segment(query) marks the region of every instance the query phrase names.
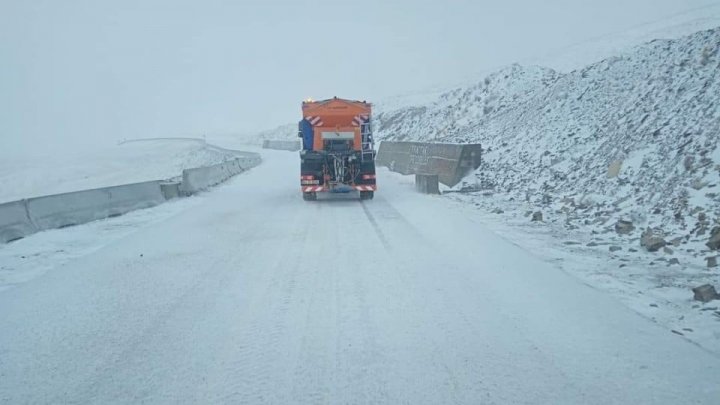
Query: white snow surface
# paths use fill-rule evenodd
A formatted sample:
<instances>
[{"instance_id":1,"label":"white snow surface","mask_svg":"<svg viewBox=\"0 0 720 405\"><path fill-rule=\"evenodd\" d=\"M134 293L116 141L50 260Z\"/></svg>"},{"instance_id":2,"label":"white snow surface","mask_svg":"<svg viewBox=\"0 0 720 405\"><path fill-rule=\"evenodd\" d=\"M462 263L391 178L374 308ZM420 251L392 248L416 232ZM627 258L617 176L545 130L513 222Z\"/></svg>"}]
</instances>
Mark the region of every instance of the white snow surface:
<instances>
[{"instance_id":1,"label":"white snow surface","mask_svg":"<svg viewBox=\"0 0 720 405\"><path fill-rule=\"evenodd\" d=\"M0 292L0 403L399 403L418 404L457 403L594 403L713 404L720 394L720 358L630 309L605 292L587 286L542 257L491 232L482 213L469 205L415 193L411 178L380 171L380 190L373 201L340 198L309 203L300 199L297 181L298 154L263 150L263 164L206 193L124 216L61 230L43 232L1 247L3 267L32 261L61 246L72 251L75 241L97 239L97 230L119 226L112 240L102 237L95 249L66 259L48 271ZM13 257L12 252L36 252L39 256Z\"/></svg>"},{"instance_id":2,"label":"white snow surface","mask_svg":"<svg viewBox=\"0 0 720 405\"><path fill-rule=\"evenodd\" d=\"M82 150L70 154L38 153L33 155L13 156L3 156L0 160L0 203L39 196L146 181L175 178L181 175L183 169L212 165L234 157L234 152L210 145L201 139L183 138L150 139L129 141L110 147Z\"/></svg>"}]
</instances>

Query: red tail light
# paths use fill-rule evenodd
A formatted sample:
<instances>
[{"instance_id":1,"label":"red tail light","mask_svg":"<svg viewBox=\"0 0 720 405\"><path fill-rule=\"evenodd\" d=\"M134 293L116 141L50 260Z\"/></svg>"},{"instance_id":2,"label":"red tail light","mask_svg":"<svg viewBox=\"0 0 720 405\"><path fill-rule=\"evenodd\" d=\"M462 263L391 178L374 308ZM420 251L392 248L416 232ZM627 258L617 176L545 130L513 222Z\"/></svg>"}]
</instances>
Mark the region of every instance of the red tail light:
<instances>
[{"instance_id":1,"label":"red tail light","mask_svg":"<svg viewBox=\"0 0 720 405\"><path fill-rule=\"evenodd\" d=\"M376 179L376 175L374 174L364 174L362 177L363 181L364 180Z\"/></svg>"},{"instance_id":2,"label":"red tail light","mask_svg":"<svg viewBox=\"0 0 720 405\"><path fill-rule=\"evenodd\" d=\"M314 178L314 176L312 175L303 175L302 177L301 175L301 180L313 180Z\"/></svg>"}]
</instances>

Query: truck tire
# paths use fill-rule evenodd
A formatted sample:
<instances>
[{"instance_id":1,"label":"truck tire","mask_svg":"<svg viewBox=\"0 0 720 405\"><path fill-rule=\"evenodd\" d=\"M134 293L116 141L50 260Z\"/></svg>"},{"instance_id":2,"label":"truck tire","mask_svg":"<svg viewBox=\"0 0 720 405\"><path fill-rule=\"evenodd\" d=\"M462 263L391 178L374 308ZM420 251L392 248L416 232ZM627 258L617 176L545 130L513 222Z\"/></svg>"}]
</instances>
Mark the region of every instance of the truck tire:
<instances>
[{"instance_id":1,"label":"truck tire","mask_svg":"<svg viewBox=\"0 0 720 405\"><path fill-rule=\"evenodd\" d=\"M374 195L374 192L372 191L361 191L360 194L360 199L363 200L368 200L373 199Z\"/></svg>"},{"instance_id":2,"label":"truck tire","mask_svg":"<svg viewBox=\"0 0 720 405\"><path fill-rule=\"evenodd\" d=\"M306 201L313 201L317 200L317 194L314 192L307 192L303 193L303 199Z\"/></svg>"}]
</instances>

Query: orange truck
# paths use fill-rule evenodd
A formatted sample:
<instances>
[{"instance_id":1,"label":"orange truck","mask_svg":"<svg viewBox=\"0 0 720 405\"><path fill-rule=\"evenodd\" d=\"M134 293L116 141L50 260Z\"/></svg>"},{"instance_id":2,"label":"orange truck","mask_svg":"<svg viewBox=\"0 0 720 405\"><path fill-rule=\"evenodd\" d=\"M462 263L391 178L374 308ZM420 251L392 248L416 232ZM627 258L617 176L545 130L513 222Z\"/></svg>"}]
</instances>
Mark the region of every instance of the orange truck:
<instances>
[{"instance_id":1,"label":"orange truck","mask_svg":"<svg viewBox=\"0 0 720 405\"><path fill-rule=\"evenodd\" d=\"M376 190L375 153L371 124L371 103L335 98L319 101L306 100L302 104L303 119L299 122L299 136L302 140L301 161L301 189L305 200L316 200L319 192L342 193L358 192L361 200L372 199Z\"/></svg>"}]
</instances>

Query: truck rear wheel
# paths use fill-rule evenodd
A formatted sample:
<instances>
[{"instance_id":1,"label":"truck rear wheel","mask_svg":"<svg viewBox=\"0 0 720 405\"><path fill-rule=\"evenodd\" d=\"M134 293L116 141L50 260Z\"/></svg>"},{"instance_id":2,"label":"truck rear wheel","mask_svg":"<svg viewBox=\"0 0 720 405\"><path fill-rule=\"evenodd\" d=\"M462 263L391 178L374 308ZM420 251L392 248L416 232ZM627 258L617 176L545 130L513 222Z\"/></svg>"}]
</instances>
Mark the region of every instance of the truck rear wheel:
<instances>
[{"instance_id":1,"label":"truck rear wheel","mask_svg":"<svg viewBox=\"0 0 720 405\"><path fill-rule=\"evenodd\" d=\"M303 195L303 199L306 201L313 201L317 200L317 194L314 192L304 192Z\"/></svg>"},{"instance_id":2,"label":"truck rear wheel","mask_svg":"<svg viewBox=\"0 0 720 405\"><path fill-rule=\"evenodd\" d=\"M373 199L374 195L374 192L372 191L361 191L360 194L360 199L363 200L368 200Z\"/></svg>"}]
</instances>

